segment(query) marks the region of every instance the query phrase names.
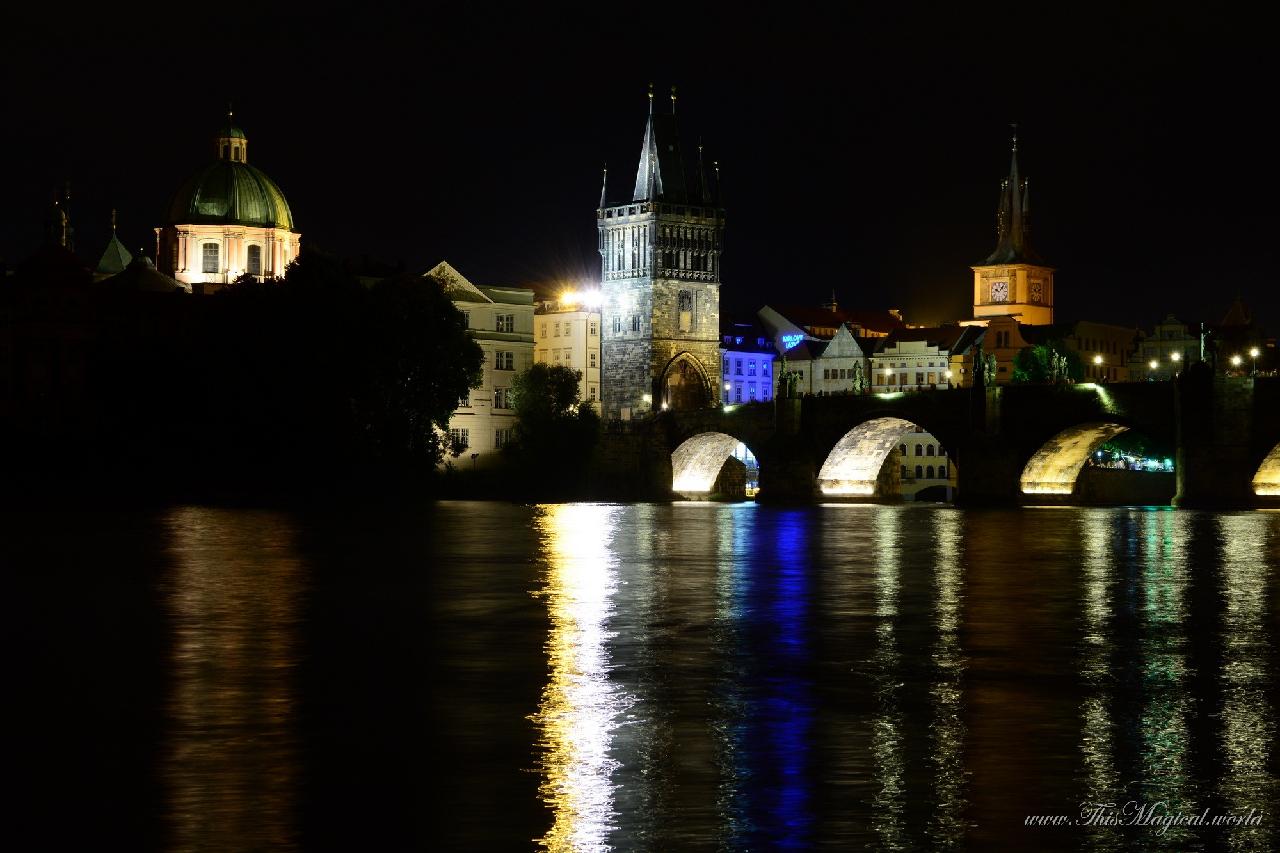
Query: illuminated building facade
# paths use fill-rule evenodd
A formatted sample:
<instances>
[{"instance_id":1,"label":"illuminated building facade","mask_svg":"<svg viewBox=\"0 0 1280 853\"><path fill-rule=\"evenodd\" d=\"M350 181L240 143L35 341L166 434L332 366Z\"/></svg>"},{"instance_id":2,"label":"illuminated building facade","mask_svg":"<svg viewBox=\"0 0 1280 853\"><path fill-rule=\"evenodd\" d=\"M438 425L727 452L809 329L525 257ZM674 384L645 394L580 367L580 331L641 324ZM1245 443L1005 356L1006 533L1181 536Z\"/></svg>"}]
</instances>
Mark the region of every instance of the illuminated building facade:
<instances>
[{"instance_id":1,"label":"illuminated building facade","mask_svg":"<svg viewBox=\"0 0 1280 853\"><path fill-rule=\"evenodd\" d=\"M228 113L227 121L215 137L216 159L193 174L171 199L163 226L156 229L158 266L161 272L193 288L196 293L210 293L246 274L261 278L282 276L287 265L297 257L301 239L282 191L266 174L247 163L247 138Z\"/></svg>"},{"instance_id":2,"label":"illuminated building facade","mask_svg":"<svg viewBox=\"0 0 1280 853\"><path fill-rule=\"evenodd\" d=\"M999 316L1011 316L1028 325L1045 325L1054 323L1054 270L1044 264L1029 244L1029 218L1030 206L1028 181L1019 174L1017 158L1017 138L1015 134L1012 145L1012 156L1009 176L1003 180L997 215L997 247L981 264L974 267L973 316L977 319Z\"/></svg>"},{"instance_id":3,"label":"illuminated building facade","mask_svg":"<svg viewBox=\"0 0 1280 853\"><path fill-rule=\"evenodd\" d=\"M649 94L649 111L635 184L630 200L619 204L608 203L607 172L597 212L599 250L602 260L602 382L603 416L609 419L629 419L659 408L699 408L715 405L721 396L714 384L719 376L720 264L725 217L714 185L703 167L701 145L692 179L686 171L677 131L673 88L670 113L654 113L652 89Z\"/></svg>"},{"instance_id":4,"label":"illuminated building facade","mask_svg":"<svg viewBox=\"0 0 1280 853\"><path fill-rule=\"evenodd\" d=\"M957 480L955 468L946 449L936 437L915 425L911 425L910 430L900 437L898 446L886 461L887 466L897 467L898 473L898 495L905 501L925 500L938 501L949 501L953 499Z\"/></svg>"},{"instance_id":5,"label":"illuminated building facade","mask_svg":"<svg viewBox=\"0 0 1280 853\"><path fill-rule=\"evenodd\" d=\"M982 327L954 325L930 328L900 329L891 334L871 356L871 387L875 393L943 389L970 384L972 369L972 352L985 331Z\"/></svg>"},{"instance_id":6,"label":"illuminated building facade","mask_svg":"<svg viewBox=\"0 0 1280 853\"><path fill-rule=\"evenodd\" d=\"M726 323L721 340L721 377L720 390L721 402L727 406L774 399L775 378L774 361L777 353L771 341L760 328L752 324Z\"/></svg>"},{"instance_id":7,"label":"illuminated building facade","mask_svg":"<svg viewBox=\"0 0 1280 853\"><path fill-rule=\"evenodd\" d=\"M579 395L581 400L599 407L601 379L601 315L599 311L599 291L561 293L557 298L539 302L535 309L535 338L534 363L565 366L580 372Z\"/></svg>"},{"instance_id":8,"label":"illuminated building facade","mask_svg":"<svg viewBox=\"0 0 1280 853\"><path fill-rule=\"evenodd\" d=\"M442 282L447 296L463 314L469 334L484 351L483 376L480 386L472 389L449 420L449 435L455 446L464 448L456 463L464 467L481 467L496 460L495 454L513 439L516 420L511 389L514 377L531 366L534 358L534 294L530 289L476 286L443 260L424 275Z\"/></svg>"}]
</instances>

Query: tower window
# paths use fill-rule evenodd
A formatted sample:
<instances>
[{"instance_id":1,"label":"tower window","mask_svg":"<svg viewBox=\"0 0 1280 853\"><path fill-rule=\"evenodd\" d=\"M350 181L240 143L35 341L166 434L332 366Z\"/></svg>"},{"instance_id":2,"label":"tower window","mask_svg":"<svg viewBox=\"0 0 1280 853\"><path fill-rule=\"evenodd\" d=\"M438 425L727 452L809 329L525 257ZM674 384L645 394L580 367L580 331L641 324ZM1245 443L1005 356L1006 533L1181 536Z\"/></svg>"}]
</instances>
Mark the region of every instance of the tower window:
<instances>
[{"instance_id":1,"label":"tower window","mask_svg":"<svg viewBox=\"0 0 1280 853\"><path fill-rule=\"evenodd\" d=\"M262 250L260 246L256 245L250 245L247 249L246 269L248 273L255 275L262 275Z\"/></svg>"},{"instance_id":2,"label":"tower window","mask_svg":"<svg viewBox=\"0 0 1280 853\"><path fill-rule=\"evenodd\" d=\"M620 314L613 317L613 330L614 334L620 334L622 329L622 323Z\"/></svg>"},{"instance_id":3,"label":"tower window","mask_svg":"<svg viewBox=\"0 0 1280 853\"><path fill-rule=\"evenodd\" d=\"M220 271L219 260L219 245L216 243L202 243L202 273L217 273Z\"/></svg>"},{"instance_id":4,"label":"tower window","mask_svg":"<svg viewBox=\"0 0 1280 853\"><path fill-rule=\"evenodd\" d=\"M636 332L640 332L640 315L632 315L631 320L631 331Z\"/></svg>"}]
</instances>

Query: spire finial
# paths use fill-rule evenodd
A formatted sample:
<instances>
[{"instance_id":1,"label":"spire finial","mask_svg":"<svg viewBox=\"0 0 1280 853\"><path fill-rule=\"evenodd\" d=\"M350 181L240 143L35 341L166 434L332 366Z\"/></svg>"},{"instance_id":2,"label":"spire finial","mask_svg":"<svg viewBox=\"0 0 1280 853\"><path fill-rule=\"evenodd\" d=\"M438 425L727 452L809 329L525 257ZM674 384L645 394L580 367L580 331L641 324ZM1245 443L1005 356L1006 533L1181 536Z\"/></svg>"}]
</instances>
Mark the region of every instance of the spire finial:
<instances>
[{"instance_id":1,"label":"spire finial","mask_svg":"<svg viewBox=\"0 0 1280 853\"><path fill-rule=\"evenodd\" d=\"M1017 130L1018 124L1015 122L1010 125L1012 133L1012 152L1016 154L1018 141Z\"/></svg>"},{"instance_id":2,"label":"spire finial","mask_svg":"<svg viewBox=\"0 0 1280 853\"><path fill-rule=\"evenodd\" d=\"M654 89L654 85L651 81L648 85L648 89L649 111L651 115L653 111Z\"/></svg>"},{"instance_id":3,"label":"spire finial","mask_svg":"<svg viewBox=\"0 0 1280 853\"><path fill-rule=\"evenodd\" d=\"M602 187L601 191L599 208L602 209L607 206L606 200L607 196L607 161L606 161L603 168Z\"/></svg>"},{"instance_id":4,"label":"spire finial","mask_svg":"<svg viewBox=\"0 0 1280 853\"><path fill-rule=\"evenodd\" d=\"M676 90L676 86L672 84L670 91L670 96L672 108L672 113L674 116L676 109L676 103L677 97Z\"/></svg>"},{"instance_id":5,"label":"spire finial","mask_svg":"<svg viewBox=\"0 0 1280 853\"><path fill-rule=\"evenodd\" d=\"M111 228L114 236L117 229L117 212L115 208L112 208L111 213Z\"/></svg>"}]
</instances>

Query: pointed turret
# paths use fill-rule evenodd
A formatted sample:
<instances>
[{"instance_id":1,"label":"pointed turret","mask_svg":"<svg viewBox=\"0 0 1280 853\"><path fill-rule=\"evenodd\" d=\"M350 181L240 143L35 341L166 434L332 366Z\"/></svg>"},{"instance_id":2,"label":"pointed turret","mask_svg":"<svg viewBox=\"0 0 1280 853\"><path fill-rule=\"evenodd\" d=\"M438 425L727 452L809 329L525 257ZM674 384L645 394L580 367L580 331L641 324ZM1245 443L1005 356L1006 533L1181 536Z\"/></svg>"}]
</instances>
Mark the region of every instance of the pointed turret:
<instances>
[{"instance_id":1,"label":"pointed turret","mask_svg":"<svg viewBox=\"0 0 1280 853\"><path fill-rule=\"evenodd\" d=\"M692 195L686 185L686 175L682 160L674 111L675 103L674 88L672 92L672 113L655 113L653 105L653 88L650 84L649 95L649 110L632 201L653 201L660 200L677 203L686 203Z\"/></svg>"},{"instance_id":2,"label":"pointed turret","mask_svg":"<svg viewBox=\"0 0 1280 853\"><path fill-rule=\"evenodd\" d=\"M133 259L132 255L118 238L117 232L116 212L113 208L111 216L111 237L101 257L96 269L96 274L104 276L114 275L124 271Z\"/></svg>"},{"instance_id":3,"label":"pointed turret","mask_svg":"<svg viewBox=\"0 0 1280 853\"><path fill-rule=\"evenodd\" d=\"M1028 244L1028 182L1019 175L1017 155L1017 137L1015 124L1012 139L1011 163L1009 175L1002 183L1002 190L997 215L997 247L984 263L988 264L1011 263L1039 263L1040 259Z\"/></svg>"},{"instance_id":4,"label":"pointed turret","mask_svg":"<svg viewBox=\"0 0 1280 853\"><path fill-rule=\"evenodd\" d=\"M599 209L604 209L607 205L607 163L603 167L602 186L599 204Z\"/></svg>"},{"instance_id":5,"label":"pointed turret","mask_svg":"<svg viewBox=\"0 0 1280 853\"><path fill-rule=\"evenodd\" d=\"M649 112L642 147L633 197L634 201L652 200L663 194L663 189L654 123L653 104L653 85L650 83L648 92Z\"/></svg>"}]
</instances>

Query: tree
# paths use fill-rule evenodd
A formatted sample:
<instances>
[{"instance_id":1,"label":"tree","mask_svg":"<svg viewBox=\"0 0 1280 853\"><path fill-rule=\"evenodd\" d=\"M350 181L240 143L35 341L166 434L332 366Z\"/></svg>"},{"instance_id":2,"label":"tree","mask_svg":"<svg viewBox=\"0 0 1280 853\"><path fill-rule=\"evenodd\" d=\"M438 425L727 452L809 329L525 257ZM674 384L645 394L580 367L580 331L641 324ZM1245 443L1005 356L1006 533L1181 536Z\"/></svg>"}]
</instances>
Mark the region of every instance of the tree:
<instances>
[{"instance_id":1,"label":"tree","mask_svg":"<svg viewBox=\"0 0 1280 853\"><path fill-rule=\"evenodd\" d=\"M514 378L512 387L513 405L517 418L514 441L508 447L508 453L525 479L526 486L538 492L569 492L582 485L599 431L599 417L591 406L581 404L579 388L582 373L561 365L536 364Z\"/></svg>"},{"instance_id":2,"label":"tree","mask_svg":"<svg viewBox=\"0 0 1280 853\"><path fill-rule=\"evenodd\" d=\"M1083 369L1078 354L1067 349L1061 341L1056 340L1021 349L1015 358L1012 382L1020 384L1059 384L1071 381L1080 381L1083 377Z\"/></svg>"}]
</instances>

